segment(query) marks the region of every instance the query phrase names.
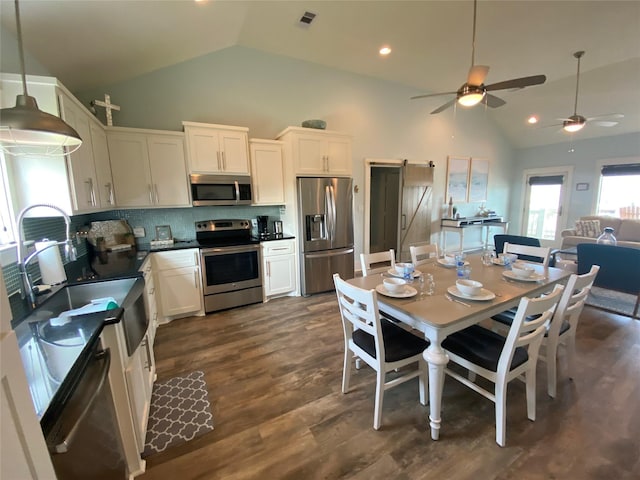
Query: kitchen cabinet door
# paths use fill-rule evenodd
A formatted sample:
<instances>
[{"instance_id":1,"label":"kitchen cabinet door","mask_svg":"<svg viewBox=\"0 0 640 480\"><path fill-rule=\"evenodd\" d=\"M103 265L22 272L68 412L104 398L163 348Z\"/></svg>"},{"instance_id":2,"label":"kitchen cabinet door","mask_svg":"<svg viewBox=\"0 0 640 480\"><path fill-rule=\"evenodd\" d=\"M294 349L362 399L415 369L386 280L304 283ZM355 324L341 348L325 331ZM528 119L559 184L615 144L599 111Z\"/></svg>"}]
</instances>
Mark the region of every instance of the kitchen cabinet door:
<instances>
[{"instance_id":1,"label":"kitchen cabinet door","mask_svg":"<svg viewBox=\"0 0 640 480\"><path fill-rule=\"evenodd\" d=\"M208 174L241 174L246 175L250 174L248 139L248 128L191 122L183 122L186 138L189 173Z\"/></svg>"},{"instance_id":2,"label":"kitchen cabinet door","mask_svg":"<svg viewBox=\"0 0 640 480\"><path fill-rule=\"evenodd\" d=\"M92 123L90 126L91 139L96 173L96 188L98 204L104 208L108 208L116 206L108 147L106 133L102 127Z\"/></svg>"},{"instance_id":3,"label":"kitchen cabinet door","mask_svg":"<svg viewBox=\"0 0 640 480\"><path fill-rule=\"evenodd\" d=\"M226 131L219 132L220 138L222 171L226 174L249 174L248 136L246 132Z\"/></svg>"},{"instance_id":4,"label":"kitchen cabinet door","mask_svg":"<svg viewBox=\"0 0 640 480\"><path fill-rule=\"evenodd\" d=\"M165 132L161 131L112 127L107 129L107 135L114 187L118 207L190 207L188 185L184 154L184 135L179 132Z\"/></svg>"},{"instance_id":5,"label":"kitchen cabinet door","mask_svg":"<svg viewBox=\"0 0 640 480\"><path fill-rule=\"evenodd\" d=\"M289 152L292 156L294 163L295 174L299 175L352 176L352 168L351 147L352 141L350 136L338 132L318 130L296 127L289 127L278 135L277 139L285 141Z\"/></svg>"},{"instance_id":6,"label":"kitchen cabinet door","mask_svg":"<svg viewBox=\"0 0 640 480\"><path fill-rule=\"evenodd\" d=\"M107 135L109 152L115 193L119 207L147 207L153 205L153 195L151 174L148 159L149 154L145 135L134 133L113 132L108 130Z\"/></svg>"},{"instance_id":7,"label":"kitchen cabinet door","mask_svg":"<svg viewBox=\"0 0 640 480\"><path fill-rule=\"evenodd\" d=\"M281 205L285 203L284 182L284 171L282 147L282 142L270 140L263 140L251 139L250 144L251 166L252 174L251 178L255 205Z\"/></svg>"},{"instance_id":8,"label":"kitchen cabinet door","mask_svg":"<svg viewBox=\"0 0 640 480\"><path fill-rule=\"evenodd\" d=\"M155 284L157 288L156 300L160 309L159 313L162 319L161 323L165 323L175 318L188 315L199 315L204 313L203 306L203 296L198 249L187 249L183 250L157 252L153 254L153 269L155 273Z\"/></svg>"},{"instance_id":9,"label":"kitchen cabinet door","mask_svg":"<svg viewBox=\"0 0 640 480\"><path fill-rule=\"evenodd\" d=\"M187 185L188 179L186 170L183 138L165 135L149 135L147 139L151 177L153 187L155 206L190 206L189 195Z\"/></svg>"},{"instance_id":10,"label":"kitchen cabinet door","mask_svg":"<svg viewBox=\"0 0 640 480\"><path fill-rule=\"evenodd\" d=\"M174 317L178 315L200 311L202 307L203 298L200 286L200 271L198 267L185 267L158 272L158 282L162 315L165 317Z\"/></svg>"},{"instance_id":11,"label":"kitchen cabinet door","mask_svg":"<svg viewBox=\"0 0 640 480\"><path fill-rule=\"evenodd\" d=\"M146 434L148 422L153 384L156 378L155 360L147 333L143 339L138 348L130 358L127 366L125 370L125 375L132 413L137 446L140 453L144 452Z\"/></svg>"},{"instance_id":12,"label":"kitchen cabinet door","mask_svg":"<svg viewBox=\"0 0 640 480\"><path fill-rule=\"evenodd\" d=\"M296 261L295 250L295 241L293 240L283 240L264 242L261 244L263 256L264 287L263 287L265 299L266 300L273 296L285 294L293 292L297 289Z\"/></svg>"}]
</instances>

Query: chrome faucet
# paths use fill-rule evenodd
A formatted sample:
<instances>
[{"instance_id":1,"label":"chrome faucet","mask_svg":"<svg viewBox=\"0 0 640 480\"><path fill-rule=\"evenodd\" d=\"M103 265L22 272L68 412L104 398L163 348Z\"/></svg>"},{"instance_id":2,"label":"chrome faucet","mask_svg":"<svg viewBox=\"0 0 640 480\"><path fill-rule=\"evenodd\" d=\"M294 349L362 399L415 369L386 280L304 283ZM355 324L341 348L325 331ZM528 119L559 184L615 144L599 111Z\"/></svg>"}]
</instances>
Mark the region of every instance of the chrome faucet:
<instances>
[{"instance_id":1,"label":"chrome faucet","mask_svg":"<svg viewBox=\"0 0 640 480\"><path fill-rule=\"evenodd\" d=\"M65 256L67 261L73 261L77 259L77 254L70 232L71 219L61 208L51 204L33 204L23 209L19 214L17 219L18 249L18 266L19 272L22 277L22 291L21 298L28 297L32 307L35 307L36 300L35 295L27 269L28 264L41 253L50 248L60 245L65 245ZM24 234L22 225L25 214L30 210L39 207L44 207L53 209L61 213L65 220L66 226L66 240L62 242L57 242L48 246L41 250L37 250L25 257Z\"/></svg>"}]
</instances>

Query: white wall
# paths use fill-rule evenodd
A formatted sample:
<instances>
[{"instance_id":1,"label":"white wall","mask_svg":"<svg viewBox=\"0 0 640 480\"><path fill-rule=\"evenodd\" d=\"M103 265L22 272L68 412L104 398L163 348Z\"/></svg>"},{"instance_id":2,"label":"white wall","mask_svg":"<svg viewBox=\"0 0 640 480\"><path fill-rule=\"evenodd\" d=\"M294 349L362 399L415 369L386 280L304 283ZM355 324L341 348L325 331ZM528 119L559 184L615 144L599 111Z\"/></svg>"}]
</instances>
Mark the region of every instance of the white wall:
<instances>
[{"instance_id":1,"label":"white wall","mask_svg":"<svg viewBox=\"0 0 640 480\"><path fill-rule=\"evenodd\" d=\"M405 158L415 162L433 161L436 165L433 221L439 227L440 207L443 203L447 154L488 158L491 162L488 206L500 213L506 213L509 200L509 182L512 177L513 151L482 108L455 111L451 109L438 115L429 115L430 111L446 101L448 97L426 100L408 100L411 96L422 92L396 84L242 47L232 47L222 51L204 56L142 76L130 81L85 92L73 92L85 103L109 93L113 102L121 106L121 112L114 112L114 123L119 126L180 130L182 120L245 126L250 128L250 138L272 138L289 125L298 126L303 120L317 118L326 120L328 129L350 133L353 137L354 184L360 186L359 193L355 194L356 210L355 236L357 254L362 250L362 229L364 158ZM458 205L461 215L476 213L480 204Z\"/></svg>"},{"instance_id":2,"label":"white wall","mask_svg":"<svg viewBox=\"0 0 640 480\"><path fill-rule=\"evenodd\" d=\"M569 210L565 216L565 226L572 226L575 220L582 216L592 214L598 192L601 161L606 159L640 157L640 133L627 134L583 140L574 140L547 146L517 150L515 154L517 162L512 172L512 200L509 216L513 221L510 227L511 233L520 233L521 226L522 200L524 186L522 182L523 170L531 168L565 166L569 165L574 167L572 183L569 187ZM576 191L576 183L589 183L589 189L585 191ZM640 204L640 189L635 200L635 204ZM588 124L585 128L607 128Z\"/></svg>"}]
</instances>

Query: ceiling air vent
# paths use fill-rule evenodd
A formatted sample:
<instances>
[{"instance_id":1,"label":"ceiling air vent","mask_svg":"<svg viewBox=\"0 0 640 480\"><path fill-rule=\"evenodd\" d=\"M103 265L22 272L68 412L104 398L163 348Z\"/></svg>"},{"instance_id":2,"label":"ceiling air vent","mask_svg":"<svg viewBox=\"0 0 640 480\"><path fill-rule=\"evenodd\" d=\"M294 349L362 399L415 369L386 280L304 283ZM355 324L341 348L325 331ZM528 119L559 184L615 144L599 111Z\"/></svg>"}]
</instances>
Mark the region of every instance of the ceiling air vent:
<instances>
[{"instance_id":1,"label":"ceiling air vent","mask_svg":"<svg viewBox=\"0 0 640 480\"><path fill-rule=\"evenodd\" d=\"M303 24L304 25L310 25L316 16L316 14L311 12L305 11L305 12L300 19L299 22Z\"/></svg>"}]
</instances>

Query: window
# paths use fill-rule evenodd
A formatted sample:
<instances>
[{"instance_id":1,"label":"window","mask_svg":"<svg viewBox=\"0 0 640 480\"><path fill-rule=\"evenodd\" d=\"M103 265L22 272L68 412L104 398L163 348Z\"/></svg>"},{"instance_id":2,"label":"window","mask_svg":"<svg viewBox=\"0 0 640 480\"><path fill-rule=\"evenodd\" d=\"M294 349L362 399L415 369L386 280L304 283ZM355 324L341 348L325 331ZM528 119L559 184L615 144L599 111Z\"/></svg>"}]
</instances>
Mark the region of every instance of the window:
<instances>
[{"instance_id":1,"label":"window","mask_svg":"<svg viewBox=\"0 0 640 480\"><path fill-rule=\"evenodd\" d=\"M632 163L630 164L608 165L603 166L601 172L600 190L597 211L597 215L608 215L623 218L633 218L640 219L640 191L637 189L640 184L640 163Z\"/></svg>"},{"instance_id":2,"label":"window","mask_svg":"<svg viewBox=\"0 0 640 480\"><path fill-rule=\"evenodd\" d=\"M14 238L12 216L10 205L10 198L8 190L7 175L5 160L3 154L0 152L0 246L13 242Z\"/></svg>"}]
</instances>

